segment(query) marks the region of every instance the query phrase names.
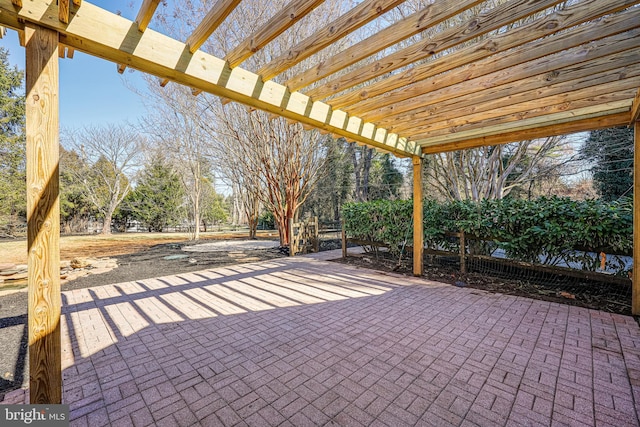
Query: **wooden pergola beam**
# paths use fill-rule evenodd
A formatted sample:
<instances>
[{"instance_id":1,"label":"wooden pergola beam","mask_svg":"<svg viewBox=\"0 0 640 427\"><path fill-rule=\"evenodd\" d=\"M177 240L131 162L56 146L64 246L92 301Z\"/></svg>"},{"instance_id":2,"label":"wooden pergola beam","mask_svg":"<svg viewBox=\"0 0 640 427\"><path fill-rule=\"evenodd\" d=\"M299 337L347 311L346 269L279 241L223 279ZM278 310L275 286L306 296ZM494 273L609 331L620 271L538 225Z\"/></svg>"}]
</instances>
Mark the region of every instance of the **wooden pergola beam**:
<instances>
[{"instance_id":1,"label":"wooden pergola beam","mask_svg":"<svg viewBox=\"0 0 640 427\"><path fill-rule=\"evenodd\" d=\"M631 111L631 118L630 123L632 124L637 121L640 120L640 89L638 89L636 93Z\"/></svg>"},{"instance_id":2,"label":"wooden pergola beam","mask_svg":"<svg viewBox=\"0 0 640 427\"><path fill-rule=\"evenodd\" d=\"M624 52L582 63L572 67L568 67L496 86L491 86L473 91L473 87L466 85L456 86L464 96L458 96L457 92L450 90L435 91L430 98L416 96L416 102L409 100L394 106L384 107L375 113L376 121L379 125L398 123L397 129L402 127L406 123L427 123L435 115L442 116L451 113L452 119L466 113L471 114L492 110L540 98L566 93L613 82L636 78L640 72L640 52Z\"/></svg>"},{"instance_id":3,"label":"wooden pergola beam","mask_svg":"<svg viewBox=\"0 0 640 427\"><path fill-rule=\"evenodd\" d=\"M634 172L633 177L634 181L633 190L633 255L632 278L632 315L640 315L640 122L636 121L633 123L634 135Z\"/></svg>"},{"instance_id":4,"label":"wooden pergola beam","mask_svg":"<svg viewBox=\"0 0 640 427\"><path fill-rule=\"evenodd\" d=\"M418 115L412 119L414 125L410 130L415 134L430 133L437 130L449 128L457 132L460 127L493 119L508 119L513 115L519 119L552 113L556 110L560 112L597 104L634 98L631 91L636 87L638 72L629 78L615 79L590 85L588 81L571 80L539 94L540 98L532 99L527 93L515 94L513 98L505 97L490 102L486 109L478 105L460 106L460 109L443 112L436 112L430 117ZM576 85L573 90L568 90L572 84Z\"/></svg>"},{"instance_id":5,"label":"wooden pergola beam","mask_svg":"<svg viewBox=\"0 0 640 427\"><path fill-rule=\"evenodd\" d=\"M264 25L243 41L235 48L227 54L225 58L232 68L241 64L241 63L289 28L325 1L323 0L292 0L289 4L277 13Z\"/></svg>"},{"instance_id":6,"label":"wooden pergola beam","mask_svg":"<svg viewBox=\"0 0 640 427\"><path fill-rule=\"evenodd\" d=\"M227 17L239 4L243 0L219 0L209 11L207 14L187 40L186 44L187 44L191 53L196 52L202 45Z\"/></svg>"},{"instance_id":7,"label":"wooden pergola beam","mask_svg":"<svg viewBox=\"0 0 640 427\"><path fill-rule=\"evenodd\" d=\"M144 32L147 28L159 4L160 0L143 0L142 4L135 20L137 27L140 32Z\"/></svg>"},{"instance_id":8,"label":"wooden pergola beam","mask_svg":"<svg viewBox=\"0 0 640 427\"><path fill-rule=\"evenodd\" d=\"M599 117L588 118L556 124L552 124L524 130L518 130L502 133L489 135L453 142L440 142L424 143L421 145L423 154L435 154L439 153L480 147L518 142L531 139L542 138L580 132L619 126L623 126L628 124L629 115L628 111Z\"/></svg>"},{"instance_id":9,"label":"wooden pergola beam","mask_svg":"<svg viewBox=\"0 0 640 427\"><path fill-rule=\"evenodd\" d=\"M434 143L462 141L483 136L499 134L510 132L524 131L528 129L534 129L543 126L559 125L565 123L603 116L609 116L617 113L628 112L630 109L631 103L629 99L620 101L583 108L560 113L550 114L540 117L527 118L516 121L508 122L466 131L456 132L440 136L431 137L427 134L415 137L421 145L428 145Z\"/></svg>"},{"instance_id":10,"label":"wooden pergola beam","mask_svg":"<svg viewBox=\"0 0 640 427\"><path fill-rule=\"evenodd\" d=\"M474 79L478 79L489 74L497 75L500 71L539 61L551 55L561 57L575 55L583 56L599 44L598 40L609 38L611 44L616 42L615 35L640 28L640 9L633 8L597 21L581 25L590 15L582 14L552 14L532 23L473 45L380 81L368 86L361 91L354 91L332 98L331 102L335 109L349 106L349 111L368 117L367 112L374 111L386 106L400 103L423 93L429 93ZM579 25L558 34L548 35L574 25ZM497 50L491 50L490 46L500 46ZM454 71L450 68L459 65ZM581 46L589 42L590 46Z\"/></svg>"},{"instance_id":11,"label":"wooden pergola beam","mask_svg":"<svg viewBox=\"0 0 640 427\"><path fill-rule=\"evenodd\" d=\"M637 72L628 78L614 79L593 82L582 80L571 80L549 88L538 93L539 98L531 97L528 92L514 94L511 99L507 96L489 101L485 107L477 104L465 105L460 105L458 109L450 108L451 104L443 106L446 111L441 112L434 109L429 116L423 112L404 117L414 125L411 129L412 133L430 132L438 129L453 128L479 122L485 120L515 115L526 116L533 116L538 111L543 114L554 110L567 111L579 107L575 105L588 106L589 100L605 102L623 99L618 96L624 93L628 100L633 98L632 90L637 86ZM403 124L397 127L403 128Z\"/></svg>"},{"instance_id":12,"label":"wooden pergola beam","mask_svg":"<svg viewBox=\"0 0 640 427\"><path fill-rule=\"evenodd\" d=\"M427 5L422 9L406 18L393 24L362 41L326 59L309 69L289 79L285 84L292 90L298 90L351 65L374 54L438 24L480 3L483 0L456 0L458 1L436 2ZM290 50L294 52L306 49L301 45Z\"/></svg>"},{"instance_id":13,"label":"wooden pergola beam","mask_svg":"<svg viewBox=\"0 0 640 427\"><path fill-rule=\"evenodd\" d=\"M59 18L60 22L65 23L65 24L69 22L70 12L70 0L58 0L58 2Z\"/></svg>"},{"instance_id":14,"label":"wooden pergola beam","mask_svg":"<svg viewBox=\"0 0 640 427\"><path fill-rule=\"evenodd\" d=\"M374 61L320 85L306 93L315 99L322 99L352 87L429 57L460 44L469 41L502 27L559 3L562 0L542 0L534 2L524 2L520 0L510 0L484 13L472 18L468 21L458 26L444 31L432 38L414 44L387 56L378 61Z\"/></svg>"},{"instance_id":15,"label":"wooden pergola beam","mask_svg":"<svg viewBox=\"0 0 640 427\"><path fill-rule=\"evenodd\" d=\"M496 110L471 115L464 117L459 117L437 122L431 125L416 127L414 132L424 132L424 134L416 133L416 135L431 138L503 124L515 122L534 117L540 117L564 112L570 114L581 109L590 108L622 101L629 101L633 96L633 89L620 92L611 92L608 85L603 85L595 88L588 88L581 91L573 92L518 104Z\"/></svg>"},{"instance_id":16,"label":"wooden pergola beam","mask_svg":"<svg viewBox=\"0 0 640 427\"><path fill-rule=\"evenodd\" d=\"M363 26L405 1L406 0L365 0L352 9L306 39L294 46L262 68L257 73L267 80L274 77L282 72Z\"/></svg>"},{"instance_id":17,"label":"wooden pergola beam","mask_svg":"<svg viewBox=\"0 0 640 427\"><path fill-rule=\"evenodd\" d=\"M27 23L25 27L26 45L26 148L28 244L28 326L29 334L30 404L61 404L62 395L61 346L60 319L61 309L59 244L60 224L59 189L59 150L58 129L59 125L58 32Z\"/></svg>"},{"instance_id":18,"label":"wooden pergola beam","mask_svg":"<svg viewBox=\"0 0 640 427\"><path fill-rule=\"evenodd\" d=\"M33 1L17 12L9 0L0 0L0 25L17 22L12 16L60 31L60 42L75 49L164 78L265 111L277 114L285 118L310 125L395 154L402 157L411 157L419 154L419 147L412 141L339 110L333 110L328 104L313 101L307 96L298 92L290 92L286 87L272 81L263 82L259 75L238 67L231 69L225 61L201 51L190 54L186 44L149 29L143 33L130 30L137 27L134 22L85 2L82 7L82 13L78 13L68 25L59 22L56 15L54 20L48 12L51 1Z\"/></svg>"}]
</instances>

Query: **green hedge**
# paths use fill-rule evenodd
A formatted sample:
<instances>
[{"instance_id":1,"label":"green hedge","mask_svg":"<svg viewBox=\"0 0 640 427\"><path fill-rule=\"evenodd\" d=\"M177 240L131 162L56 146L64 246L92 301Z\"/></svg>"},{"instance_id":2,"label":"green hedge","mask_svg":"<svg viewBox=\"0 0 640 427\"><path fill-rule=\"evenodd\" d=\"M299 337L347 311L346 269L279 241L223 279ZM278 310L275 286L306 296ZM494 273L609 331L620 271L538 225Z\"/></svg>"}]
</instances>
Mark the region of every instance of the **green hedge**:
<instances>
[{"instance_id":1,"label":"green hedge","mask_svg":"<svg viewBox=\"0 0 640 427\"><path fill-rule=\"evenodd\" d=\"M576 251L604 252L608 254L631 255L633 242L632 199L609 203L596 200L575 201L568 198L552 197L544 197L533 200L507 199L498 200L440 202L424 200L424 232L425 246L455 249L456 241L446 237L444 233L462 231L482 239L484 243L474 242L472 250L476 253L489 254L497 248L502 248L510 259L530 262L540 262L540 255L547 264L557 264L563 262L580 262L585 269L595 270L598 257L585 258L585 255ZM412 200L406 201L380 201L344 204L342 213L347 235L351 238L387 243L396 255L405 241L410 245L412 240Z\"/></svg>"}]
</instances>

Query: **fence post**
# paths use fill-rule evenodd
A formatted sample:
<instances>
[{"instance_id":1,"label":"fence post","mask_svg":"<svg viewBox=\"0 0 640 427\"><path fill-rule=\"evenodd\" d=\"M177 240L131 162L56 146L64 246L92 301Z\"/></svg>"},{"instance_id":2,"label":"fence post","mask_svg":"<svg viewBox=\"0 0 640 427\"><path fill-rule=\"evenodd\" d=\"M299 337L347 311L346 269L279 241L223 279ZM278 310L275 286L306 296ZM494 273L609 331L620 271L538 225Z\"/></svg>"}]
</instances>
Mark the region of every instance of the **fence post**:
<instances>
[{"instance_id":1,"label":"fence post","mask_svg":"<svg viewBox=\"0 0 640 427\"><path fill-rule=\"evenodd\" d=\"M314 249L315 253L318 253L320 244L319 239L319 225L318 218L316 215L314 218L315 234L314 245Z\"/></svg>"},{"instance_id":2,"label":"fence post","mask_svg":"<svg viewBox=\"0 0 640 427\"><path fill-rule=\"evenodd\" d=\"M294 224L293 219L289 219L289 238L290 248L289 246L290 256L292 257L294 256L296 251L294 239L294 232L293 227L294 229Z\"/></svg>"},{"instance_id":3,"label":"fence post","mask_svg":"<svg viewBox=\"0 0 640 427\"><path fill-rule=\"evenodd\" d=\"M463 230L460 230L459 236L460 240L460 272L464 274L465 273L467 272L466 263L466 249L465 234Z\"/></svg>"},{"instance_id":4,"label":"fence post","mask_svg":"<svg viewBox=\"0 0 640 427\"><path fill-rule=\"evenodd\" d=\"M342 225L341 239L342 247L342 257L343 259L347 257L347 246L346 231L344 222L343 220Z\"/></svg>"}]
</instances>

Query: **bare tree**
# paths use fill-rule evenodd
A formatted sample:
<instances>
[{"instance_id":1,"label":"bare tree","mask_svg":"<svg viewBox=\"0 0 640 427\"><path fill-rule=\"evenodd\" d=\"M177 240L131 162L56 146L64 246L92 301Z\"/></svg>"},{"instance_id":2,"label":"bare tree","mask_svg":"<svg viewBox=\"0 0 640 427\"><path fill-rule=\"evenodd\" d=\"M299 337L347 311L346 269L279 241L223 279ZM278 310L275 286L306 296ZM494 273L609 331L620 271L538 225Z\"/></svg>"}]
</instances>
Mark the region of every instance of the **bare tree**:
<instances>
[{"instance_id":1,"label":"bare tree","mask_svg":"<svg viewBox=\"0 0 640 427\"><path fill-rule=\"evenodd\" d=\"M243 201L245 205L245 212L257 212L255 203L258 199L273 215L278 228L281 245L289 245L289 221L295 218L299 208L319 179L324 160L318 133L305 131L300 125L292 125L281 119L274 119L262 112L246 113L242 107L235 105L229 105L224 107L208 110L215 111L217 128L207 127L210 131L215 133L223 144L219 156L228 159L227 166L221 169L230 171L228 176L247 193Z\"/></svg>"},{"instance_id":2,"label":"bare tree","mask_svg":"<svg viewBox=\"0 0 640 427\"><path fill-rule=\"evenodd\" d=\"M532 140L511 144L478 148L437 154L429 156L425 172L428 180L428 187L434 188L443 197L454 200L462 200L501 199L517 188L521 188L535 181L558 173L571 158L562 155L569 150L566 138L557 136L539 140ZM561 156L565 160L558 160Z\"/></svg>"},{"instance_id":3,"label":"bare tree","mask_svg":"<svg viewBox=\"0 0 640 427\"><path fill-rule=\"evenodd\" d=\"M135 170L143 139L130 125L112 125L85 127L75 131L66 131L67 146L76 150L81 159L88 167L75 170L77 180L81 185L87 197L104 219L102 234L111 234L111 225L113 214L131 189L130 178Z\"/></svg>"},{"instance_id":4,"label":"bare tree","mask_svg":"<svg viewBox=\"0 0 640 427\"><path fill-rule=\"evenodd\" d=\"M250 112L236 105L224 105L217 99L205 93L196 97L201 106L190 119L197 120L201 128L207 130L215 163L242 197L245 212L250 223L251 235L255 235L259 201L272 211L279 228L281 245L288 244L289 220L293 218L315 184L323 162L318 133L304 131L300 125L290 125L282 119L273 119L263 112ZM201 48L222 57L255 29L266 23L276 11L289 1L279 0L271 2L269 8L264 8L264 1L243 1ZM347 6L345 2L337 1L324 2L320 7L245 61L242 66L256 71L270 60L288 51L291 47L323 26ZM198 22L211 6L209 2L193 0L185 2L182 13L193 18L193 22ZM171 33L187 35L192 29L184 26L184 20L175 20L167 14L162 22ZM284 80L292 76L295 71L311 61L317 61L332 55L331 49L326 49L279 76L275 80ZM171 108L176 109L176 103L166 102Z\"/></svg>"},{"instance_id":5,"label":"bare tree","mask_svg":"<svg viewBox=\"0 0 640 427\"><path fill-rule=\"evenodd\" d=\"M178 85L170 85L164 88L160 87L154 79L149 78L149 92L154 103L153 112L145 120L143 124L145 130L149 135L154 148L162 150L166 159L176 168L188 197L193 226L191 238L197 240L200 236L201 208L204 186L210 171L210 163L208 159L211 145L210 134L204 131L200 125L198 117L204 113L196 98L191 93L189 89Z\"/></svg>"}]
</instances>

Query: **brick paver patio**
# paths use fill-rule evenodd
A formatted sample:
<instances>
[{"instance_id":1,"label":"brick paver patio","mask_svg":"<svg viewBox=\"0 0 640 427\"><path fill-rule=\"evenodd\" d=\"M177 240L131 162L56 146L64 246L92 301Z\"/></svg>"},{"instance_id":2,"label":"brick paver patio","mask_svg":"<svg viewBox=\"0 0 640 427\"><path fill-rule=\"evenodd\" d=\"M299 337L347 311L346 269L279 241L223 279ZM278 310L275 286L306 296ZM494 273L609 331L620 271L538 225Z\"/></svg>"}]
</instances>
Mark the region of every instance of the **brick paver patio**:
<instances>
[{"instance_id":1,"label":"brick paver patio","mask_svg":"<svg viewBox=\"0 0 640 427\"><path fill-rule=\"evenodd\" d=\"M105 425L212 426L403 425L468 426L639 426L640 396L640 330L634 318L513 296L499 295L341 265L310 258L294 258L245 265L67 292L63 294L63 347L64 403L71 404L72 425L95 427ZM20 392L13 392L5 402L20 400Z\"/></svg>"}]
</instances>

